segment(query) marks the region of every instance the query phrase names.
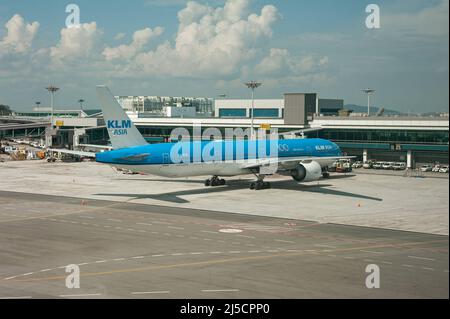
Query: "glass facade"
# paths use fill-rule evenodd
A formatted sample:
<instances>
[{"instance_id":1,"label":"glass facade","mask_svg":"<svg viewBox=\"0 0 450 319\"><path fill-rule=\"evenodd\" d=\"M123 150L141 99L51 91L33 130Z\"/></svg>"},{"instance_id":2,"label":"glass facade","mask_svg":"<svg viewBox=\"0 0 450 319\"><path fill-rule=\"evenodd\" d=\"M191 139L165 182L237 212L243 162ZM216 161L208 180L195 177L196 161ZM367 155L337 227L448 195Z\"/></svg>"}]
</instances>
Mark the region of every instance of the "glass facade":
<instances>
[{"instance_id":1,"label":"glass facade","mask_svg":"<svg viewBox=\"0 0 450 319\"><path fill-rule=\"evenodd\" d=\"M226 109L220 109L219 112L219 117L245 117L247 116L245 108L228 108Z\"/></svg>"},{"instance_id":2,"label":"glass facade","mask_svg":"<svg viewBox=\"0 0 450 319\"><path fill-rule=\"evenodd\" d=\"M394 143L433 144L448 144L449 140L449 131L437 131L415 130L369 130L347 129L325 129L318 132L318 137L338 142L349 142L356 143L360 142L381 143Z\"/></svg>"},{"instance_id":3,"label":"glass facade","mask_svg":"<svg viewBox=\"0 0 450 319\"><path fill-rule=\"evenodd\" d=\"M277 108L270 108L264 109L258 108L260 109L255 108L254 111L254 117L257 118L278 118L279 116L279 109ZM250 117L251 115L251 108L250 111Z\"/></svg>"},{"instance_id":4,"label":"glass facade","mask_svg":"<svg viewBox=\"0 0 450 319\"><path fill-rule=\"evenodd\" d=\"M175 97L153 96L116 96L116 98L119 103L125 110L129 111L151 113L162 115L164 106L189 107L195 107L197 113L208 115L212 115L213 111L213 99L200 97Z\"/></svg>"}]
</instances>

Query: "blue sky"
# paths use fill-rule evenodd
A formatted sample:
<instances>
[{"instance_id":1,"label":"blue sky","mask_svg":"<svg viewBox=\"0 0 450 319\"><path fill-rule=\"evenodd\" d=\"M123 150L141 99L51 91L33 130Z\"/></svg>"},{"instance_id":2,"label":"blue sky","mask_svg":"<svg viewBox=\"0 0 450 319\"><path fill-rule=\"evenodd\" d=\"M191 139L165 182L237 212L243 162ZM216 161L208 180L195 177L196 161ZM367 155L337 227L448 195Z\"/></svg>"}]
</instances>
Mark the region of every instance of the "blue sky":
<instances>
[{"instance_id":1,"label":"blue sky","mask_svg":"<svg viewBox=\"0 0 450 319\"><path fill-rule=\"evenodd\" d=\"M286 0L282 1L266 0L217 0L190 2L179 0L101 0L93 1L81 0L69 2L53 0L30 1L3 0L0 4L0 102L19 110L30 109L36 100L46 104L50 101L44 87L52 83L62 88L57 95L57 106L76 107L78 98L84 98L89 107L97 107L94 88L96 84L107 84L116 95L181 95L214 97L223 92L234 98L248 97L249 93L242 83L253 78L264 83L257 93L259 97L278 98L285 92L318 92L322 98L344 98L346 103L365 105L366 100L360 89L373 86L377 91L374 101L376 106L414 112L448 111L448 0L402 0L376 1L381 11L381 28L369 30L365 25L365 6L373 2L358 0L337 1L333 0ZM71 2L80 7L81 27L77 29L65 29L66 7Z\"/></svg>"}]
</instances>

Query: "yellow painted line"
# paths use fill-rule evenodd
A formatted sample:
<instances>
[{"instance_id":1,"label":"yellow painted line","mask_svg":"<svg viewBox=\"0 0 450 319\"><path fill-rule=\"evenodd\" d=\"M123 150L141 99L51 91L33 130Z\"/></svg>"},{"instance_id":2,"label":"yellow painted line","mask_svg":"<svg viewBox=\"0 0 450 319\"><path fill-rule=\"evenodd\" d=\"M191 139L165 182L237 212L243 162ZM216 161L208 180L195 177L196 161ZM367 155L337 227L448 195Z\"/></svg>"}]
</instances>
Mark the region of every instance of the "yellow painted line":
<instances>
[{"instance_id":1,"label":"yellow painted line","mask_svg":"<svg viewBox=\"0 0 450 319\"><path fill-rule=\"evenodd\" d=\"M163 270L184 267L199 266L210 265L233 262L248 261L284 257L292 257L301 255L305 255L305 252L299 252L297 253L275 254L260 256L254 256L234 258L229 258L187 263L183 263L168 265L153 266L133 268L127 268L108 271L101 272L83 273L79 275L82 277L87 277L107 275L122 273L137 272L155 270ZM57 276L46 277L27 279L18 279L10 280L10 282L24 282L45 281L66 279L66 275L61 275ZM365 249L389 247L393 247L392 243L387 245L381 245L361 247L344 248L333 250L333 252L338 252L351 251ZM401 244L402 246L409 245L413 245L428 244L437 241L428 241L430 242L408 243Z\"/></svg>"}]
</instances>

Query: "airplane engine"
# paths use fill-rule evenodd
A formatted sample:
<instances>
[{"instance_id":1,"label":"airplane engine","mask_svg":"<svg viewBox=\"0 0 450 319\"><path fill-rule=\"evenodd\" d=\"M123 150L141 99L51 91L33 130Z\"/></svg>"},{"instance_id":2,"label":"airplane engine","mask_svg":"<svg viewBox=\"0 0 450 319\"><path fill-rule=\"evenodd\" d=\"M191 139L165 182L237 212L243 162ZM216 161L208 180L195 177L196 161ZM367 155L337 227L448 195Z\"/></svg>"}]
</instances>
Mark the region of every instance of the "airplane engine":
<instances>
[{"instance_id":1,"label":"airplane engine","mask_svg":"<svg viewBox=\"0 0 450 319\"><path fill-rule=\"evenodd\" d=\"M308 163L303 163L299 164L297 168L292 170L291 171L291 175L293 179L299 182L309 182L319 180L322 176L322 169L320 164L314 161L312 161Z\"/></svg>"}]
</instances>

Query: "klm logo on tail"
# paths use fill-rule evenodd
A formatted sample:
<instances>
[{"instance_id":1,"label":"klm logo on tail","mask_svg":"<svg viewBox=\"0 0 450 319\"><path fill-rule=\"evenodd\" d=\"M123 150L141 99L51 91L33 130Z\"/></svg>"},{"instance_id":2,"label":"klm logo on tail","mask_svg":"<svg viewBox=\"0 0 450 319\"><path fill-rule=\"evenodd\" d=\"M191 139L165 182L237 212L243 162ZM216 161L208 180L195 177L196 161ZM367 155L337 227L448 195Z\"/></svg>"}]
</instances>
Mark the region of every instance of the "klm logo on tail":
<instances>
[{"instance_id":1,"label":"klm logo on tail","mask_svg":"<svg viewBox=\"0 0 450 319\"><path fill-rule=\"evenodd\" d=\"M112 134L115 135L126 135L128 134L128 130L127 129L131 128L131 120L120 120L122 121L116 120L108 120L107 123L107 127L109 131L111 129Z\"/></svg>"}]
</instances>

